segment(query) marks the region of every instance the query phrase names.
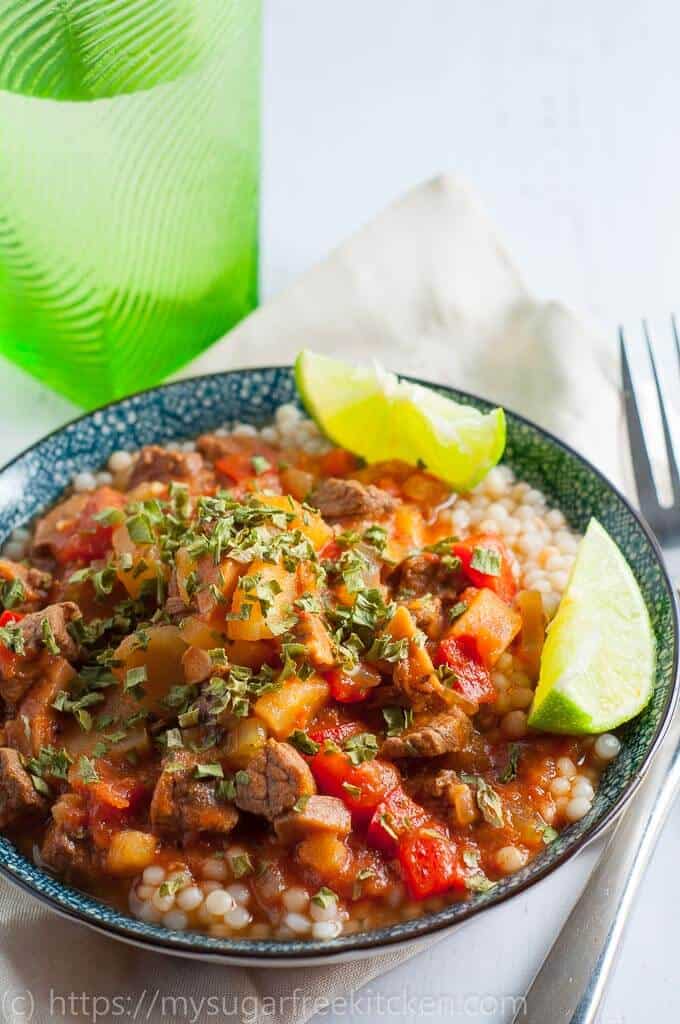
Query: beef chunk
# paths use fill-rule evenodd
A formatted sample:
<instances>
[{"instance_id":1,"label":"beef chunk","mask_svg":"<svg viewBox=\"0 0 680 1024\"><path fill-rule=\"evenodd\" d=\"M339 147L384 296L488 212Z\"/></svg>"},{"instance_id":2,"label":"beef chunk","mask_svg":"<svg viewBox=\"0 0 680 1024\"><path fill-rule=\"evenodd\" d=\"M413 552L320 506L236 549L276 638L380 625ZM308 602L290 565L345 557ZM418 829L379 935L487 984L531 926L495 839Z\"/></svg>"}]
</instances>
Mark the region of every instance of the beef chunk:
<instances>
[{"instance_id":1,"label":"beef chunk","mask_svg":"<svg viewBox=\"0 0 680 1024\"><path fill-rule=\"evenodd\" d=\"M262 455L271 462L275 460L275 451L257 436L231 435L220 435L209 433L197 437L196 446L206 459L213 462L230 455L244 455L249 456Z\"/></svg>"},{"instance_id":2,"label":"beef chunk","mask_svg":"<svg viewBox=\"0 0 680 1024\"><path fill-rule=\"evenodd\" d=\"M390 574L388 581L397 596L405 598L418 598L428 594L438 596L446 600L455 601L464 581L460 570L450 564L445 557L428 551L407 557Z\"/></svg>"},{"instance_id":3,"label":"beef chunk","mask_svg":"<svg viewBox=\"0 0 680 1024\"><path fill-rule=\"evenodd\" d=\"M247 780L237 779L235 803L243 810L265 817L271 821L290 809L301 796L312 795L317 791L309 766L291 745L269 739L264 748L249 762L246 770Z\"/></svg>"},{"instance_id":4,"label":"beef chunk","mask_svg":"<svg viewBox=\"0 0 680 1024\"><path fill-rule=\"evenodd\" d=\"M44 797L37 792L29 775L22 765L18 752L10 748L0 748L0 828L5 828L29 817L46 813L48 804Z\"/></svg>"},{"instance_id":5,"label":"beef chunk","mask_svg":"<svg viewBox=\"0 0 680 1024\"><path fill-rule=\"evenodd\" d=\"M58 693L68 687L75 675L75 671L69 663L62 658L48 656L41 664L41 674L33 683L21 702L14 717L5 723L6 742L26 756L38 756L41 748L57 743L59 728L58 713L52 705Z\"/></svg>"},{"instance_id":6,"label":"beef chunk","mask_svg":"<svg viewBox=\"0 0 680 1024\"><path fill-rule=\"evenodd\" d=\"M52 821L46 832L41 852L44 861L58 873L77 882L89 883L99 875L101 866L99 854L88 831L88 811L86 798L79 793L69 792L61 796L52 807Z\"/></svg>"},{"instance_id":7,"label":"beef chunk","mask_svg":"<svg viewBox=\"0 0 680 1024\"><path fill-rule=\"evenodd\" d=\"M196 770L202 759L188 752L178 752L164 761L162 771L155 788L150 809L151 824L154 832L179 836L192 832L227 834L234 828L238 820L238 812L231 804L217 797L218 778L198 778Z\"/></svg>"},{"instance_id":8,"label":"beef chunk","mask_svg":"<svg viewBox=\"0 0 680 1024\"><path fill-rule=\"evenodd\" d=\"M431 658L425 647L414 638L409 640L407 657L396 663L393 672L393 684L411 706L416 710L441 709L448 707L449 701L447 691L434 670Z\"/></svg>"},{"instance_id":9,"label":"beef chunk","mask_svg":"<svg viewBox=\"0 0 680 1024\"><path fill-rule=\"evenodd\" d=\"M243 437L238 439L230 435L222 436L212 433L208 433L199 436L196 441L197 450L207 459L213 462L227 455L242 453L244 449L243 442Z\"/></svg>"},{"instance_id":10,"label":"beef chunk","mask_svg":"<svg viewBox=\"0 0 680 1024\"><path fill-rule=\"evenodd\" d=\"M81 617L80 608L73 602L63 602L58 604L50 605L43 610L26 615L17 625L22 637L24 650L15 658L0 662L0 694L8 703L17 704L32 685L45 671L52 653L46 645L44 636L51 634L60 654L66 659L73 660L79 655L79 646L70 634L67 627L69 623ZM46 620L48 624L47 632L43 624Z\"/></svg>"},{"instance_id":11,"label":"beef chunk","mask_svg":"<svg viewBox=\"0 0 680 1024\"><path fill-rule=\"evenodd\" d=\"M154 481L167 482L173 480L186 481L197 475L203 467L203 459L199 452L186 452L170 451L155 445L149 445L142 448L132 470L128 485L131 489L141 483Z\"/></svg>"},{"instance_id":12,"label":"beef chunk","mask_svg":"<svg viewBox=\"0 0 680 1024\"><path fill-rule=\"evenodd\" d=\"M69 601L48 606L40 611L26 615L18 624L23 637L25 651L22 657L31 659L37 657L46 649L44 620L48 622L47 632L52 635L61 655L68 660L73 660L78 656L79 646L67 629L68 623L81 618L81 611L76 603Z\"/></svg>"},{"instance_id":13,"label":"beef chunk","mask_svg":"<svg viewBox=\"0 0 680 1024\"><path fill-rule=\"evenodd\" d=\"M347 835L351 828L351 816L341 799L331 796L311 795L299 810L292 810L274 819L274 829L277 835L284 843L291 844L303 839L311 833L326 832L338 835Z\"/></svg>"},{"instance_id":14,"label":"beef chunk","mask_svg":"<svg viewBox=\"0 0 680 1024\"><path fill-rule=\"evenodd\" d=\"M297 641L305 646L307 658L316 669L322 670L330 668L335 665L337 660L329 634L319 614L304 611L299 613L297 622L293 629L294 636Z\"/></svg>"},{"instance_id":15,"label":"beef chunk","mask_svg":"<svg viewBox=\"0 0 680 1024\"><path fill-rule=\"evenodd\" d=\"M91 499L91 493L78 493L72 495L64 501L54 507L43 517L38 520L34 534L31 552L35 556L54 556L60 539L63 535L63 528L65 524L77 518Z\"/></svg>"},{"instance_id":16,"label":"beef chunk","mask_svg":"<svg viewBox=\"0 0 680 1024\"><path fill-rule=\"evenodd\" d=\"M441 769L432 777L424 776L421 781L422 797L435 811L439 815L447 819L453 828L464 828L468 826L478 818L478 812L475 795L471 787L461 781L456 772L450 769Z\"/></svg>"},{"instance_id":17,"label":"beef chunk","mask_svg":"<svg viewBox=\"0 0 680 1024\"><path fill-rule=\"evenodd\" d=\"M52 580L49 573L6 559L0 559L0 583L6 588L16 584L17 598L12 605L12 609L26 613L34 611L45 604Z\"/></svg>"},{"instance_id":18,"label":"beef chunk","mask_svg":"<svg viewBox=\"0 0 680 1024\"><path fill-rule=\"evenodd\" d=\"M472 727L470 718L458 708L452 706L448 711L436 714L412 726L399 735L386 738L380 749L380 756L387 759L395 759L405 757L435 757L464 747L470 739Z\"/></svg>"},{"instance_id":19,"label":"beef chunk","mask_svg":"<svg viewBox=\"0 0 680 1024\"><path fill-rule=\"evenodd\" d=\"M334 478L329 478L319 482L308 497L309 504L319 509L322 517L330 522L351 518L379 518L388 514L396 507L397 501L392 495L372 485L364 485L354 480Z\"/></svg>"}]
</instances>

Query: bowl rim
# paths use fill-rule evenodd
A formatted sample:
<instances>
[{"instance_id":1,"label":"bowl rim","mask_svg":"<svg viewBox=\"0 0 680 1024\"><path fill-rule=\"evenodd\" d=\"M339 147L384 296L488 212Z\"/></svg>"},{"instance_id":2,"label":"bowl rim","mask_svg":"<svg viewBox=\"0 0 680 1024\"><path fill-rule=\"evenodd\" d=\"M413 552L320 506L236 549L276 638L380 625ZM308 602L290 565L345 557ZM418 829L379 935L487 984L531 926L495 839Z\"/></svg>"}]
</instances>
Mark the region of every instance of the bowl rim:
<instances>
[{"instance_id":1,"label":"bowl rim","mask_svg":"<svg viewBox=\"0 0 680 1024\"><path fill-rule=\"evenodd\" d=\"M0 875L13 885L48 906L60 916L85 925L101 933L148 950L216 962L267 963L283 967L338 962L352 957L390 950L462 925L483 911L500 905L538 884L586 847L609 827L635 795L665 737L680 698L680 602L668 572L659 543L645 519L626 496L590 460L545 427L503 405L505 415L545 437L551 444L586 467L620 502L636 522L652 550L671 603L673 641L672 683L649 745L638 770L612 805L586 832L571 843L550 862L532 870L505 891L450 904L443 909L412 920L328 940L214 939L200 933L176 932L137 921L129 915L64 882L27 860L30 868L56 888L74 896L83 897L120 917L121 922L99 920L94 910L73 907L9 868L0 846ZM0 467L0 476L50 439L100 413L142 397L211 380L261 372L294 371L291 363L246 366L184 377L139 390L82 413L36 440ZM490 400L454 386L399 373L399 378L432 390L452 393L464 402L468 400L493 408L498 406ZM457 910L454 920L446 920L446 913Z\"/></svg>"}]
</instances>

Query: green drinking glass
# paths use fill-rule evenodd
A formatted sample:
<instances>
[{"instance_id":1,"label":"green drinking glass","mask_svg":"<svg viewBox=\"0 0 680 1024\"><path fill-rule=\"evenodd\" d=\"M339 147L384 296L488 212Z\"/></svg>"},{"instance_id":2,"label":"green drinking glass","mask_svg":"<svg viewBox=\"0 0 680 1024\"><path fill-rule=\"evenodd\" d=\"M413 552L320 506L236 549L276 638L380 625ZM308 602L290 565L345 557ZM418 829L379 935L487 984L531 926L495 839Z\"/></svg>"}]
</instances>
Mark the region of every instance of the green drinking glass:
<instances>
[{"instance_id":1,"label":"green drinking glass","mask_svg":"<svg viewBox=\"0 0 680 1024\"><path fill-rule=\"evenodd\" d=\"M257 297L257 261L261 0L2 0L0 7L0 353L86 408L153 384L197 354L254 307Z\"/></svg>"}]
</instances>

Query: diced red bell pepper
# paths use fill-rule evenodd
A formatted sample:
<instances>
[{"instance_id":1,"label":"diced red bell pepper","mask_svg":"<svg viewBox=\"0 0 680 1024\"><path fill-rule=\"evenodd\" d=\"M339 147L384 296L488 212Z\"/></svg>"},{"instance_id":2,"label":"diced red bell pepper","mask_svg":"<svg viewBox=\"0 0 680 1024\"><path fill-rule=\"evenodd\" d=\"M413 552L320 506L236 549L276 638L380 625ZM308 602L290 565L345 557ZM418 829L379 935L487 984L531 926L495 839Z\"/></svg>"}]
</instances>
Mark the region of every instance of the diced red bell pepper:
<instances>
[{"instance_id":1,"label":"diced red bell pepper","mask_svg":"<svg viewBox=\"0 0 680 1024\"><path fill-rule=\"evenodd\" d=\"M131 779L108 779L88 786L90 799L88 823L91 835L97 847L105 849L109 846L112 833L129 826L132 819L148 804L150 797L150 790L143 784ZM101 770L101 762L98 762L98 769Z\"/></svg>"},{"instance_id":2,"label":"diced red bell pepper","mask_svg":"<svg viewBox=\"0 0 680 1024\"><path fill-rule=\"evenodd\" d=\"M353 765L345 753L332 751L327 751L322 749L310 759L309 764L318 786L323 793L341 798L351 813L355 823L365 823L369 821L378 806L399 782L399 774L391 764L378 760L367 761L357 766Z\"/></svg>"},{"instance_id":3,"label":"diced red bell pepper","mask_svg":"<svg viewBox=\"0 0 680 1024\"><path fill-rule=\"evenodd\" d=\"M247 479L252 478L255 474L251 455L245 452L234 452L217 459L215 462L215 468L218 473L228 477L236 483L239 483Z\"/></svg>"},{"instance_id":4,"label":"diced red bell pepper","mask_svg":"<svg viewBox=\"0 0 680 1024\"><path fill-rule=\"evenodd\" d=\"M429 829L422 828L405 833L399 842L398 857L404 880L411 898L419 900L448 891L453 888L465 889L465 875L456 844L452 840Z\"/></svg>"},{"instance_id":5,"label":"diced red bell pepper","mask_svg":"<svg viewBox=\"0 0 680 1024\"><path fill-rule=\"evenodd\" d=\"M517 585L513 571L514 557L500 537L494 534L477 534L453 545L452 552L461 560L465 574L475 587L492 589L501 599L508 602L512 601L517 591ZM471 564L474 558L476 550L490 550L500 556L500 570L498 574L485 573L475 568Z\"/></svg>"},{"instance_id":6,"label":"diced red bell pepper","mask_svg":"<svg viewBox=\"0 0 680 1024\"><path fill-rule=\"evenodd\" d=\"M18 622L23 618L25 613L9 610L4 610L0 615L0 628L12 623Z\"/></svg>"},{"instance_id":7,"label":"diced red bell pepper","mask_svg":"<svg viewBox=\"0 0 680 1024\"><path fill-rule=\"evenodd\" d=\"M341 703L354 703L363 701L368 697L372 689L382 683L382 678L378 672L360 663L352 672L347 672L340 669L333 669L324 674L326 679L329 684L332 698Z\"/></svg>"},{"instance_id":8,"label":"diced red bell pepper","mask_svg":"<svg viewBox=\"0 0 680 1024\"><path fill-rule=\"evenodd\" d=\"M455 678L451 682L451 688L467 699L478 704L492 702L496 699L497 694L488 669L481 662L474 639L470 637L450 638L441 641L433 659L436 666L447 665L455 674Z\"/></svg>"},{"instance_id":9,"label":"diced red bell pepper","mask_svg":"<svg viewBox=\"0 0 680 1024\"><path fill-rule=\"evenodd\" d=\"M0 642L0 668L6 674L11 674L17 659L17 655ZM24 617L24 613L9 610L5 610L0 615L0 628L19 621Z\"/></svg>"},{"instance_id":10,"label":"diced red bell pepper","mask_svg":"<svg viewBox=\"0 0 680 1024\"><path fill-rule=\"evenodd\" d=\"M400 839L409 830L434 823L424 808L411 799L400 785L388 794L384 800L378 805L368 826L367 843L390 857L396 856Z\"/></svg>"},{"instance_id":11,"label":"diced red bell pepper","mask_svg":"<svg viewBox=\"0 0 680 1024\"><path fill-rule=\"evenodd\" d=\"M92 494L80 513L61 533L57 534L54 540L54 552L56 560L63 565L74 563L88 563L105 557L112 546L113 525L96 521L95 515L108 508L122 508L126 502L125 495L109 487L103 487Z\"/></svg>"},{"instance_id":12,"label":"diced red bell pepper","mask_svg":"<svg viewBox=\"0 0 680 1024\"><path fill-rule=\"evenodd\" d=\"M355 455L344 449L340 448L335 448L321 456L320 467L322 476L339 477L344 476L358 468L359 463Z\"/></svg>"},{"instance_id":13,"label":"diced red bell pepper","mask_svg":"<svg viewBox=\"0 0 680 1024\"><path fill-rule=\"evenodd\" d=\"M344 722L333 725L322 726L308 730L309 737L317 743L322 745L328 740L340 746L348 739L352 736L365 731L365 727L356 722Z\"/></svg>"},{"instance_id":14,"label":"diced red bell pepper","mask_svg":"<svg viewBox=\"0 0 680 1024\"><path fill-rule=\"evenodd\" d=\"M340 558L344 550L340 544L335 540L330 540L320 551L319 556L322 561L328 561L335 562Z\"/></svg>"}]
</instances>

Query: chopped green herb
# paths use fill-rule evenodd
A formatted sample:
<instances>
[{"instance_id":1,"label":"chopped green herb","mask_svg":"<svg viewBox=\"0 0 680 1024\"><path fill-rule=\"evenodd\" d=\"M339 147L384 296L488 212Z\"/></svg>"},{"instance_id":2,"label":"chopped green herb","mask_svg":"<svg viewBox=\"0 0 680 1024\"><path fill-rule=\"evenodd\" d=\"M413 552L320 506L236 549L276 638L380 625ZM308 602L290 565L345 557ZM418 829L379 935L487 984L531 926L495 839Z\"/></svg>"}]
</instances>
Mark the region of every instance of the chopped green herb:
<instances>
[{"instance_id":1,"label":"chopped green herb","mask_svg":"<svg viewBox=\"0 0 680 1024\"><path fill-rule=\"evenodd\" d=\"M393 839L398 840L399 837L392 824L392 816L386 813L382 813L379 820L382 827Z\"/></svg>"},{"instance_id":2,"label":"chopped green herb","mask_svg":"<svg viewBox=\"0 0 680 1024\"><path fill-rule=\"evenodd\" d=\"M195 767L195 776L200 779L215 778L222 779L224 776L222 765L218 763L210 763L206 764L197 764Z\"/></svg>"},{"instance_id":3,"label":"chopped green herb","mask_svg":"<svg viewBox=\"0 0 680 1024\"><path fill-rule=\"evenodd\" d=\"M312 594L305 594L293 602L293 606L300 611L305 611L315 613L319 613L322 611L320 603L317 597Z\"/></svg>"},{"instance_id":4,"label":"chopped green herb","mask_svg":"<svg viewBox=\"0 0 680 1024\"><path fill-rule=\"evenodd\" d=\"M305 731L299 730L295 730L288 738L287 742L293 746L302 753L310 755L316 754L319 750L319 744L309 737Z\"/></svg>"},{"instance_id":5,"label":"chopped green herb","mask_svg":"<svg viewBox=\"0 0 680 1024\"><path fill-rule=\"evenodd\" d=\"M501 572L501 555L492 548L475 547L473 551L472 558L470 564L471 568L485 575L499 576Z\"/></svg>"},{"instance_id":6,"label":"chopped green herb","mask_svg":"<svg viewBox=\"0 0 680 1024\"><path fill-rule=\"evenodd\" d=\"M519 759L521 752L521 746L516 743L510 743L508 750L508 762L502 773L499 776L499 782L504 783L509 782L516 778Z\"/></svg>"},{"instance_id":7,"label":"chopped green herb","mask_svg":"<svg viewBox=\"0 0 680 1024\"><path fill-rule=\"evenodd\" d=\"M147 681L148 677L147 667L143 664L142 666L134 667L126 671L124 686L124 691L129 691L134 689Z\"/></svg>"},{"instance_id":8,"label":"chopped green herb","mask_svg":"<svg viewBox=\"0 0 680 1024\"><path fill-rule=\"evenodd\" d=\"M177 728L167 729L165 736L165 744L167 749L179 749L184 747L181 730Z\"/></svg>"},{"instance_id":9,"label":"chopped green herb","mask_svg":"<svg viewBox=\"0 0 680 1024\"><path fill-rule=\"evenodd\" d=\"M85 755L81 755L79 759L77 768L80 779L86 784L95 784L101 780L95 765L94 761Z\"/></svg>"},{"instance_id":10,"label":"chopped green herb","mask_svg":"<svg viewBox=\"0 0 680 1024\"><path fill-rule=\"evenodd\" d=\"M468 609L469 605L467 601L458 601L449 609L449 621L452 622L459 618Z\"/></svg>"},{"instance_id":11,"label":"chopped green herb","mask_svg":"<svg viewBox=\"0 0 680 1024\"><path fill-rule=\"evenodd\" d=\"M305 810L306 807L309 800L309 794L302 794L296 801L293 806L293 811L299 813Z\"/></svg>"},{"instance_id":12,"label":"chopped green herb","mask_svg":"<svg viewBox=\"0 0 680 1024\"><path fill-rule=\"evenodd\" d=\"M538 816L537 827L541 833L544 844L548 845L558 838L558 832L539 815Z\"/></svg>"},{"instance_id":13,"label":"chopped green herb","mask_svg":"<svg viewBox=\"0 0 680 1024\"><path fill-rule=\"evenodd\" d=\"M11 580L3 580L0 584L0 601L4 610L11 610L24 601L26 597L25 587L19 577Z\"/></svg>"},{"instance_id":14,"label":"chopped green herb","mask_svg":"<svg viewBox=\"0 0 680 1024\"><path fill-rule=\"evenodd\" d=\"M142 513L135 515L127 520L127 529L131 540L136 544L151 544L155 538L148 517Z\"/></svg>"},{"instance_id":15,"label":"chopped green herb","mask_svg":"<svg viewBox=\"0 0 680 1024\"><path fill-rule=\"evenodd\" d=\"M356 766L366 761L370 761L376 757L378 749L377 737L373 734L367 732L352 736L345 741L344 748L352 764Z\"/></svg>"},{"instance_id":16,"label":"chopped green herb","mask_svg":"<svg viewBox=\"0 0 680 1024\"><path fill-rule=\"evenodd\" d=\"M326 909L337 903L338 897L332 890L325 886L323 886L312 896L311 901L322 908Z\"/></svg>"},{"instance_id":17,"label":"chopped green herb","mask_svg":"<svg viewBox=\"0 0 680 1024\"><path fill-rule=\"evenodd\" d=\"M400 735L405 729L412 725L413 719L413 709L397 706L386 706L381 710L387 726L386 736L390 737Z\"/></svg>"},{"instance_id":18,"label":"chopped green herb","mask_svg":"<svg viewBox=\"0 0 680 1024\"><path fill-rule=\"evenodd\" d=\"M342 788L350 795L356 798L360 796L362 791L360 787L350 783L345 780L342 784Z\"/></svg>"},{"instance_id":19,"label":"chopped green herb","mask_svg":"<svg viewBox=\"0 0 680 1024\"><path fill-rule=\"evenodd\" d=\"M235 878L239 878L253 873L254 867L251 859L249 853L239 853L230 858L231 867Z\"/></svg>"},{"instance_id":20,"label":"chopped green herb","mask_svg":"<svg viewBox=\"0 0 680 1024\"><path fill-rule=\"evenodd\" d=\"M485 821L493 827L503 827L504 821L503 805L500 796L486 780L481 775L470 775L466 773L460 773L461 781L475 788L476 800L479 809Z\"/></svg>"},{"instance_id":21,"label":"chopped green herb","mask_svg":"<svg viewBox=\"0 0 680 1024\"><path fill-rule=\"evenodd\" d=\"M158 893L161 898L175 895L188 885L191 881L191 877L186 873L180 873L161 883L159 887Z\"/></svg>"},{"instance_id":22,"label":"chopped green herb","mask_svg":"<svg viewBox=\"0 0 680 1024\"><path fill-rule=\"evenodd\" d=\"M260 475L266 472L272 468L271 463L264 457L260 455L251 456L251 462L255 475Z\"/></svg>"},{"instance_id":23,"label":"chopped green herb","mask_svg":"<svg viewBox=\"0 0 680 1024\"><path fill-rule=\"evenodd\" d=\"M30 777L35 790L39 793L46 796L50 795L50 787L44 779L39 776L31 774Z\"/></svg>"},{"instance_id":24,"label":"chopped green herb","mask_svg":"<svg viewBox=\"0 0 680 1024\"><path fill-rule=\"evenodd\" d=\"M219 800L232 801L236 794L236 789L234 780L230 778L228 779L220 780L216 788L216 795Z\"/></svg>"},{"instance_id":25,"label":"chopped green herb","mask_svg":"<svg viewBox=\"0 0 680 1024\"><path fill-rule=\"evenodd\" d=\"M384 527L374 524L365 530L362 536L362 540L368 545L374 547L380 553L384 552L387 542L387 532Z\"/></svg>"},{"instance_id":26,"label":"chopped green herb","mask_svg":"<svg viewBox=\"0 0 680 1024\"><path fill-rule=\"evenodd\" d=\"M398 640L393 640L391 636L385 634L376 637L371 646L365 653L366 660L374 662L379 661L385 661L391 663L395 663L406 658L408 651L408 638L404 637Z\"/></svg>"},{"instance_id":27,"label":"chopped green herb","mask_svg":"<svg viewBox=\"0 0 680 1024\"><path fill-rule=\"evenodd\" d=\"M60 649L56 641L51 624L48 617L46 615L41 622L41 635L44 645L50 654L59 655Z\"/></svg>"},{"instance_id":28,"label":"chopped green herb","mask_svg":"<svg viewBox=\"0 0 680 1024\"><path fill-rule=\"evenodd\" d=\"M27 760L27 769L33 775L40 776L49 775L63 779L67 778L69 768L73 763L72 758L64 748L57 749L51 745L40 749L38 756Z\"/></svg>"},{"instance_id":29,"label":"chopped green herb","mask_svg":"<svg viewBox=\"0 0 680 1024\"><path fill-rule=\"evenodd\" d=\"M423 548L424 551L440 555L450 555L453 544L458 543L458 537L451 535L452 536L447 536L434 543Z\"/></svg>"},{"instance_id":30,"label":"chopped green herb","mask_svg":"<svg viewBox=\"0 0 680 1024\"><path fill-rule=\"evenodd\" d=\"M21 656L25 654L25 646L23 633L20 627L14 624L0 627L0 643L14 653Z\"/></svg>"},{"instance_id":31,"label":"chopped green herb","mask_svg":"<svg viewBox=\"0 0 680 1024\"><path fill-rule=\"evenodd\" d=\"M122 524L125 518L121 509L113 507L107 507L98 512L93 514L92 518L97 522L110 526L116 526Z\"/></svg>"}]
</instances>

